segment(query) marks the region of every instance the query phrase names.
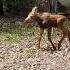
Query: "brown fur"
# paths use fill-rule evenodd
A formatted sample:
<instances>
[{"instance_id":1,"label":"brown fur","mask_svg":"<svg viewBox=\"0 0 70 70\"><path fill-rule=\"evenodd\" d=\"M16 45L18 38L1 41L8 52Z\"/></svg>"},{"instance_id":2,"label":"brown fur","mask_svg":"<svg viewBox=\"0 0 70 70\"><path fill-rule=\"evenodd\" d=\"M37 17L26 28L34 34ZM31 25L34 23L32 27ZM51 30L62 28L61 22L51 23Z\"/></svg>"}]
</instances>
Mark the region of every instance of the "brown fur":
<instances>
[{"instance_id":1,"label":"brown fur","mask_svg":"<svg viewBox=\"0 0 70 70\"><path fill-rule=\"evenodd\" d=\"M31 22L29 23L34 22L38 22L38 24L40 28L40 30L38 38L38 48L40 48L40 43L42 35L44 31L44 29L46 29L47 27L48 31L48 39L52 45L54 50L56 50L56 48L52 42L51 37L51 31L53 27L56 28L58 28L62 30L63 36L61 40L60 39L58 46L58 50L60 47L62 42L66 36L70 37L69 33L70 33L68 30L63 27L64 22L66 21L66 17L62 15L57 15L45 12L43 13L38 13L37 11L37 7L36 7L34 8L33 8L31 12L30 12L28 16L25 20L25 22ZM70 39L70 38L69 37L69 39Z\"/></svg>"}]
</instances>

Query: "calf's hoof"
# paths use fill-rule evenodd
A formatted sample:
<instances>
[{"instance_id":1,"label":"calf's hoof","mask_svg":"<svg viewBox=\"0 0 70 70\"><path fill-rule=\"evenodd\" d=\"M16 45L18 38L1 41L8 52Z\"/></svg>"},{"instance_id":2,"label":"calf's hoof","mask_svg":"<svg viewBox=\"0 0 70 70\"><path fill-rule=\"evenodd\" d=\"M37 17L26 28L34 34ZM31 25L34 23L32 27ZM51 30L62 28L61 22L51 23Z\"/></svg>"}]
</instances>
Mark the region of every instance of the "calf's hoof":
<instances>
[{"instance_id":1,"label":"calf's hoof","mask_svg":"<svg viewBox=\"0 0 70 70\"><path fill-rule=\"evenodd\" d=\"M35 47L38 49L40 49L40 46L38 45Z\"/></svg>"},{"instance_id":2,"label":"calf's hoof","mask_svg":"<svg viewBox=\"0 0 70 70\"><path fill-rule=\"evenodd\" d=\"M59 45L58 45L58 49L59 51L61 46Z\"/></svg>"},{"instance_id":3,"label":"calf's hoof","mask_svg":"<svg viewBox=\"0 0 70 70\"><path fill-rule=\"evenodd\" d=\"M53 51L57 50L56 47L53 47Z\"/></svg>"}]
</instances>

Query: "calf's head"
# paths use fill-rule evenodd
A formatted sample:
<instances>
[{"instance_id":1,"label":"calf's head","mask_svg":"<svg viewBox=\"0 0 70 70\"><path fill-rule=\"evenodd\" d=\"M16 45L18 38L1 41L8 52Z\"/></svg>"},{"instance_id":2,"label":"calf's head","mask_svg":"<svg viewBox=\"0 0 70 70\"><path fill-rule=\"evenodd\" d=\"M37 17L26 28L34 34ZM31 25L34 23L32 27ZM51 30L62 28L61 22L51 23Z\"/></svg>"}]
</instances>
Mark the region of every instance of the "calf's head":
<instances>
[{"instance_id":1,"label":"calf's head","mask_svg":"<svg viewBox=\"0 0 70 70\"><path fill-rule=\"evenodd\" d=\"M24 22L31 23L35 21L36 19L37 7L34 7L30 13L28 15Z\"/></svg>"}]
</instances>

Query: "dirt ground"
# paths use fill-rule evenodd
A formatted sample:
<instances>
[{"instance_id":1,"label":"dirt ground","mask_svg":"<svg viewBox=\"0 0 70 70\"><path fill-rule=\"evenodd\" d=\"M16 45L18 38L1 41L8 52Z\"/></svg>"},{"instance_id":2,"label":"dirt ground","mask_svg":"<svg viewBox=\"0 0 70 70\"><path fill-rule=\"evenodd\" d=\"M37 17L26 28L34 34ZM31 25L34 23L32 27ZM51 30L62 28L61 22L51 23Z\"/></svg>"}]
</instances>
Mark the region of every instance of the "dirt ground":
<instances>
[{"instance_id":1,"label":"dirt ground","mask_svg":"<svg viewBox=\"0 0 70 70\"><path fill-rule=\"evenodd\" d=\"M62 50L57 51L59 50L55 51L51 51L50 49L46 50L38 49L34 48L36 47L35 39L34 38L29 41L26 37L25 40L23 40L17 44L13 43L13 44L8 43L10 44L6 44L4 43L0 44L0 70L70 70L70 49L67 47L65 46L67 46L65 42L63 42L61 49ZM47 48L47 45L45 45L50 43L47 41L47 44L46 41L42 41L45 43L42 43L41 47Z\"/></svg>"}]
</instances>

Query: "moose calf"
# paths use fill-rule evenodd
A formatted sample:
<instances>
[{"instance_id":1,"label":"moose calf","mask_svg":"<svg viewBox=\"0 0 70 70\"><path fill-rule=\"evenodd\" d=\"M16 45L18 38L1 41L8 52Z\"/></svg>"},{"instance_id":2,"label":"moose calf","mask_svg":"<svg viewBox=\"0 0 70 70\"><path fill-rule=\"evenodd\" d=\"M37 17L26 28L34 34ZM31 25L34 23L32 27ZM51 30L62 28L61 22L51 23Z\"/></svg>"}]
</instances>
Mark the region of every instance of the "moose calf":
<instances>
[{"instance_id":1,"label":"moose calf","mask_svg":"<svg viewBox=\"0 0 70 70\"><path fill-rule=\"evenodd\" d=\"M65 21L67 20L65 16L61 15L58 15L45 12L41 13L37 12L38 8L37 10L37 7L34 7L27 17L24 22L32 23L33 22L37 22L38 26L39 26L40 30L38 38L38 48L40 48L40 43L42 36L42 35L44 31L44 29L47 29L48 33L48 39L52 45L54 50L56 50L56 48L53 43L51 39L51 32L52 28L58 28L62 30L63 37L61 39L58 44L58 50L60 48L61 44L65 37L68 37L70 42L70 31L65 28L64 29L64 25L63 27Z\"/></svg>"}]
</instances>

